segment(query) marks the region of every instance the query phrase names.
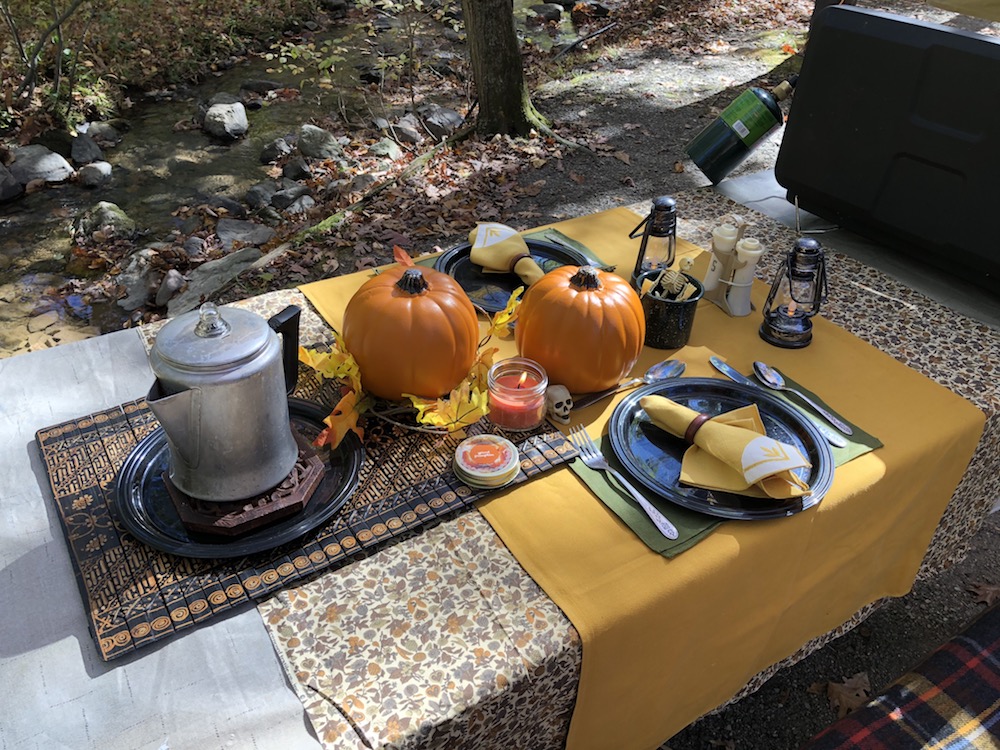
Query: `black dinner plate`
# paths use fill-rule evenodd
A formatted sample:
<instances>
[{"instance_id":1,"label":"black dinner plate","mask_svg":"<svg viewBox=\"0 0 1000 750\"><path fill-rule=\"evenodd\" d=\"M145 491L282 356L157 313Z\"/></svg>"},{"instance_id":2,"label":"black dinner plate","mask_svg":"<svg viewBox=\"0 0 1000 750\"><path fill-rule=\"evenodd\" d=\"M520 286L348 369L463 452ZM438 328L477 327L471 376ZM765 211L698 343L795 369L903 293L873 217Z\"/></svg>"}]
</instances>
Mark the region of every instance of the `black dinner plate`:
<instances>
[{"instance_id":1,"label":"black dinner plate","mask_svg":"<svg viewBox=\"0 0 1000 750\"><path fill-rule=\"evenodd\" d=\"M756 388L713 378L680 378L652 384L637 389L619 403L609 421L609 437L613 451L628 473L646 487L668 500L689 509L722 518L750 520L783 517L798 513L819 503L832 484L834 468L833 455L825 439L811 422L778 399ZM640 399L649 395L660 395L712 417L756 402L768 436L798 448L812 465L795 470L796 475L810 485L811 492L804 497L787 500L757 498L681 485L679 480L682 457L688 446L686 442L655 426L640 405Z\"/></svg>"},{"instance_id":2,"label":"black dinner plate","mask_svg":"<svg viewBox=\"0 0 1000 750\"><path fill-rule=\"evenodd\" d=\"M443 252L435 262L435 269L453 277L466 293L474 304L489 312L497 312L504 309L512 292L524 282L514 273L485 273L482 268L471 261L471 244L466 242ZM582 266L593 262L577 250L542 240L525 239L530 255L546 273L564 265Z\"/></svg>"},{"instance_id":3,"label":"black dinner plate","mask_svg":"<svg viewBox=\"0 0 1000 750\"><path fill-rule=\"evenodd\" d=\"M182 525L161 475L169 467L169 448L163 428L157 428L138 443L126 460L118 476L113 510L129 532L141 541L158 550L185 557L222 559L245 556L273 548L296 539L327 521L344 505L356 487L363 458L363 447L355 434L349 432L338 448L331 450L323 448L317 451L326 464L326 472L307 505L298 513L238 537L224 537L190 531ZM307 439L313 440L324 427L323 420L330 411L316 403L289 397L290 420Z\"/></svg>"}]
</instances>

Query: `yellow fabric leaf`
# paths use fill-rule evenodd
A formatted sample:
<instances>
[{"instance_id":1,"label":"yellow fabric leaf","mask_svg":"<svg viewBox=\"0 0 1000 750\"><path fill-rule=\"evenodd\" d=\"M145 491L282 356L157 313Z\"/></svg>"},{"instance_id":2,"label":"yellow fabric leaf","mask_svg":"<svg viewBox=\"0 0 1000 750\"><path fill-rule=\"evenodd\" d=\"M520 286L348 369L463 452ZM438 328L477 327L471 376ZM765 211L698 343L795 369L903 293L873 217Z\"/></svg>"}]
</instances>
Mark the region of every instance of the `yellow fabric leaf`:
<instances>
[{"instance_id":1,"label":"yellow fabric leaf","mask_svg":"<svg viewBox=\"0 0 1000 750\"><path fill-rule=\"evenodd\" d=\"M342 338L338 332L334 332L334 342L329 353L303 347L299 347L299 360L313 369L323 378L339 380L357 393L361 392L361 376L359 367L353 356L347 350Z\"/></svg>"},{"instance_id":2,"label":"yellow fabric leaf","mask_svg":"<svg viewBox=\"0 0 1000 750\"><path fill-rule=\"evenodd\" d=\"M328 427L320 433L315 442L317 446L328 445L332 448L337 448L348 432L352 431L363 439L363 430L358 424L358 419L363 408L359 405L358 392L347 390L332 411L323 421Z\"/></svg>"},{"instance_id":3,"label":"yellow fabric leaf","mask_svg":"<svg viewBox=\"0 0 1000 750\"><path fill-rule=\"evenodd\" d=\"M509 332L509 325L515 321L517 317L517 311L520 304L520 296L524 289L521 285L511 293L504 310L499 311L492 316L490 328L487 333L487 338L496 335L502 337Z\"/></svg>"},{"instance_id":4,"label":"yellow fabric leaf","mask_svg":"<svg viewBox=\"0 0 1000 750\"><path fill-rule=\"evenodd\" d=\"M494 362L494 356L500 349L496 347L492 347L487 349L481 349L476 359L471 368L467 379L471 387L484 393L488 391L488 373Z\"/></svg>"},{"instance_id":5,"label":"yellow fabric leaf","mask_svg":"<svg viewBox=\"0 0 1000 750\"><path fill-rule=\"evenodd\" d=\"M409 394L404 394L418 410L417 421L422 424L440 428L453 432L475 423L488 413L488 399L486 391L472 387L469 381L464 381L461 385L450 393L447 399L428 400Z\"/></svg>"}]
</instances>

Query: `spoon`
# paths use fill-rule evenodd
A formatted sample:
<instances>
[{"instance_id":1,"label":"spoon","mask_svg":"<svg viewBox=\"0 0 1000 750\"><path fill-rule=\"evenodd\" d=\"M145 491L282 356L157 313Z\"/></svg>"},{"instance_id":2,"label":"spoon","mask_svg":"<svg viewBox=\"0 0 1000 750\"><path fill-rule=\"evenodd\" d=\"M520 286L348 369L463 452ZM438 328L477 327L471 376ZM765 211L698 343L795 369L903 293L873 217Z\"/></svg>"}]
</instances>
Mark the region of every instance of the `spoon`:
<instances>
[{"instance_id":1,"label":"spoon","mask_svg":"<svg viewBox=\"0 0 1000 750\"><path fill-rule=\"evenodd\" d=\"M848 425L826 410L800 391L787 386L785 380L777 370L759 361L754 361L753 366L754 372L758 379L767 387L777 391L782 391L794 394L821 416L846 435L853 435L853 429Z\"/></svg>"},{"instance_id":2,"label":"spoon","mask_svg":"<svg viewBox=\"0 0 1000 750\"><path fill-rule=\"evenodd\" d=\"M584 396L578 400L574 399L573 409L582 408L589 406L620 391L630 389L645 384L649 384L675 377L679 377L684 371L686 366L684 362L676 359L668 359L652 365L645 373L642 378L637 378L625 381L607 390Z\"/></svg>"},{"instance_id":3,"label":"spoon","mask_svg":"<svg viewBox=\"0 0 1000 750\"><path fill-rule=\"evenodd\" d=\"M735 382L761 390L765 388L759 381L748 378L716 356L710 356L709 362L719 371ZM812 422L831 445L842 448L848 446L848 441L842 436L826 425L819 422Z\"/></svg>"}]
</instances>

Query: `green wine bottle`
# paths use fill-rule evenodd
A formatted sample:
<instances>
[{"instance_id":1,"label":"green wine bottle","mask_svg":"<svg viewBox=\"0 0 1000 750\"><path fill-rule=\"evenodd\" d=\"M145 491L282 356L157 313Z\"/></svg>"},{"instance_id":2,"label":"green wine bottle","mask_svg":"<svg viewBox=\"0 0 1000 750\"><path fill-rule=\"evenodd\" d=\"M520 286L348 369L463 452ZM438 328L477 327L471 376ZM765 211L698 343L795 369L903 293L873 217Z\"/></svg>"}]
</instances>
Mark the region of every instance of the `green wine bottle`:
<instances>
[{"instance_id":1,"label":"green wine bottle","mask_svg":"<svg viewBox=\"0 0 1000 750\"><path fill-rule=\"evenodd\" d=\"M770 91L757 87L753 87L743 92L710 124L696 136L686 148L686 152L703 173L716 185L745 159L764 137L782 124L783 116L778 103L788 97L793 90L797 77L781 83Z\"/></svg>"}]
</instances>

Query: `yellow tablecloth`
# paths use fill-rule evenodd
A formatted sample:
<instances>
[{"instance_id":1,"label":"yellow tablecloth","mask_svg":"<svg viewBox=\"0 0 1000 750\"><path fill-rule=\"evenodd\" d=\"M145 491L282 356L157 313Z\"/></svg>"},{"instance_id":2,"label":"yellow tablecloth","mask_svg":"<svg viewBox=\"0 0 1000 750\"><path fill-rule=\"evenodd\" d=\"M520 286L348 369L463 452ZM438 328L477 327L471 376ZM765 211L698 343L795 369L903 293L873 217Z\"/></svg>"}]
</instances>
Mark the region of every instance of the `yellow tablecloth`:
<instances>
[{"instance_id":1,"label":"yellow tablecloth","mask_svg":"<svg viewBox=\"0 0 1000 750\"><path fill-rule=\"evenodd\" d=\"M783 520L726 523L699 545L672 560L653 553L581 485L573 472L562 470L481 503L479 508L521 564L568 616L583 638L583 664L568 748L654 748L699 716L733 696L754 674L796 651L803 643L836 627L869 602L908 591L932 533L977 444L985 416L971 404L824 320L816 320L815 341L799 351L771 348L758 338L759 314L732 320L709 302L700 303L690 345L710 347L745 373L754 358L784 369L886 445L837 469L831 490L818 507ZM584 243L627 277L639 244L626 238L638 218L625 208L559 223L558 230ZM355 274L306 286L301 289L331 325L340 326L344 304L365 277ZM584 421L594 436L600 433L615 404L611 401L575 413L574 423ZM637 373L673 353L646 349L635 369ZM502 342L501 358L515 354L512 342ZM758 284L754 299L759 308L767 288ZM680 242L680 253L697 253L696 247Z\"/></svg>"}]
</instances>

